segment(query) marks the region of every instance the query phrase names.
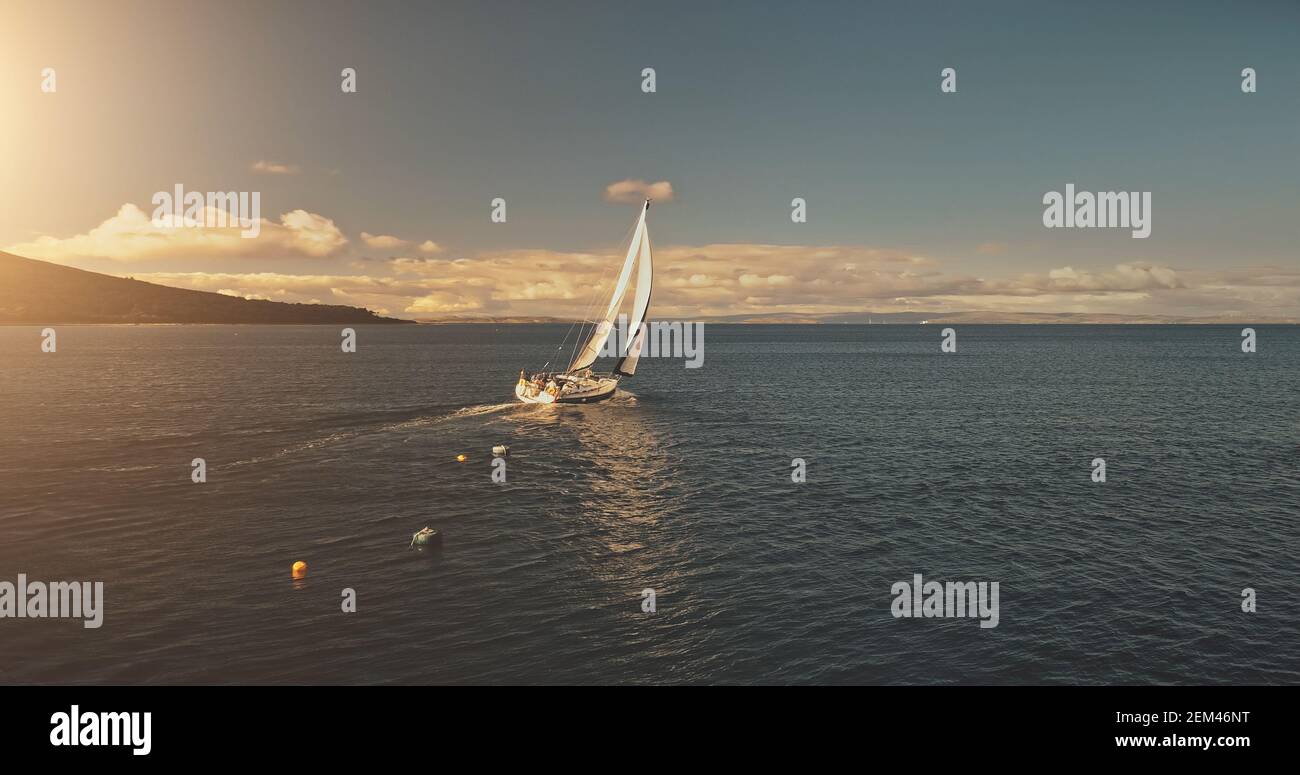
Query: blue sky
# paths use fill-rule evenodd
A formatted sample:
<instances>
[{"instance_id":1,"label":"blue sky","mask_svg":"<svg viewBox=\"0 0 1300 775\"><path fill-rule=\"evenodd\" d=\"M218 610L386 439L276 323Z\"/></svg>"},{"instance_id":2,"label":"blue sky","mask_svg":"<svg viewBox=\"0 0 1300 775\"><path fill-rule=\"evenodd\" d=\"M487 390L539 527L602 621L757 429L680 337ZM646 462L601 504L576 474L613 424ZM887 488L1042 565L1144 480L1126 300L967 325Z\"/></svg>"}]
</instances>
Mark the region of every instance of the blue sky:
<instances>
[{"instance_id":1,"label":"blue sky","mask_svg":"<svg viewBox=\"0 0 1300 775\"><path fill-rule=\"evenodd\" d=\"M0 156L11 184L0 196L0 245L14 252L43 235L61 240L89 232L130 202L147 209L151 194L180 182L196 190L261 190L264 218L299 209L332 220L348 242L335 256L225 257L181 253L131 262L131 273L346 273L387 258L362 243L360 232L438 242L442 261L530 249L562 253L612 250L632 219L600 196L607 185L627 178L671 182L676 200L654 210L657 245L850 246L922 257L939 271L968 278L1009 278L1063 268L1104 273L1119 264L1166 266L1211 289L1225 272L1260 266L1300 273L1295 247L1300 241L1300 3L953 2L949 3L302 3L17 4L4 26L3 98L18 107ZM1043 229L1041 197L1071 181L1081 189L1152 191L1152 237L1133 241L1125 231ZM86 255L84 242L50 247L43 257L121 274L122 257ZM295 175L263 175L249 169L258 159L293 166ZM58 94L38 93L39 70L58 66ZM490 223L488 202L497 195L508 200L508 223ZM808 224L791 223L789 202L796 195L808 199ZM958 93L939 93L940 69L957 69ZM341 94L339 70L357 68L358 93ZM1241 93L1241 69L1258 71L1258 94ZM641 68L656 68L657 93L641 93ZM1259 302L1233 296L1231 309Z\"/></svg>"}]
</instances>

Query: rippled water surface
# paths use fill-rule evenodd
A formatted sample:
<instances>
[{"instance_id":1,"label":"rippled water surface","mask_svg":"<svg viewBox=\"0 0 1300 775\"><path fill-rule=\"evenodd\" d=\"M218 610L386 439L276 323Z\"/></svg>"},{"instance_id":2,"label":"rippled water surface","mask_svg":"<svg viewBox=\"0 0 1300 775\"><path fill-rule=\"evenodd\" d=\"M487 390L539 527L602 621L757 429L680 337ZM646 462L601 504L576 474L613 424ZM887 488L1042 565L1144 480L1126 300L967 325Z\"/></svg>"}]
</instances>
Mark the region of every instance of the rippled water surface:
<instances>
[{"instance_id":1,"label":"rippled water surface","mask_svg":"<svg viewBox=\"0 0 1300 775\"><path fill-rule=\"evenodd\" d=\"M338 329L326 327L59 327L57 353L41 354L39 328L0 328L0 580L104 580L107 600L103 628L89 631L73 621L0 619L0 680L5 682L188 683L664 682L1095 683L1292 683L1300 672L1300 328L1259 326L1259 352L1242 354L1239 326L959 326L957 354L941 355L936 326L707 326L703 369L651 358L612 402L553 408L511 402L519 368L537 368L565 333L564 325L361 327L357 354L341 353ZM890 586L917 573L929 579L999 581L1000 626L981 630L976 620L893 619ZM441 552L408 552L410 534L427 524L446 533ZM506 484L491 482L491 446L510 444ZM191 483L190 461L206 458L208 483ZM808 483L791 483L791 459L807 460ZM1092 458L1107 459L1107 483L1090 481ZM1240 611L1244 587L1257 589L1258 613ZM658 613L642 613L642 589L656 589ZM340 611L343 588L356 589L358 612ZM289 578L294 560L310 563L306 580Z\"/></svg>"}]
</instances>

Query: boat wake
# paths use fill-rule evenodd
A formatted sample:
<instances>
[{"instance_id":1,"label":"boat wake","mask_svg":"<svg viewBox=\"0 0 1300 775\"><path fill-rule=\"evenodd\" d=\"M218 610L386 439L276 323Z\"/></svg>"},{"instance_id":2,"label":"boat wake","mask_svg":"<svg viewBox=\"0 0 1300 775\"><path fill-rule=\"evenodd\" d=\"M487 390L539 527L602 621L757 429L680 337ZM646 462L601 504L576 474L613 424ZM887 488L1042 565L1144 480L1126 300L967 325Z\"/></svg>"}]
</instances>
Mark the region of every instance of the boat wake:
<instances>
[{"instance_id":1,"label":"boat wake","mask_svg":"<svg viewBox=\"0 0 1300 775\"><path fill-rule=\"evenodd\" d=\"M446 416L450 418L472 417L525 408L524 405L514 402L506 402L504 403L468 406L458 410Z\"/></svg>"},{"instance_id":2,"label":"boat wake","mask_svg":"<svg viewBox=\"0 0 1300 775\"><path fill-rule=\"evenodd\" d=\"M354 431L330 433L331 434L284 447L273 453L234 461L229 464L231 468L274 461L296 454L310 451L329 446L354 438L361 433Z\"/></svg>"},{"instance_id":3,"label":"boat wake","mask_svg":"<svg viewBox=\"0 0 1300 775\"><path fill-rule=\"evenodd\" d=\"M493 415L506 412L525 412L538 407L512 402L474 405L459 408L454 411L410 418L402 421L377 424L370 427L349 428L311 439L289 444L272 453L235 461L230 465L241 466L276 460L302 453L351 441L361 437L389 433L397 433L435 426L445 422Z\"/></svg>"}]
</instances>

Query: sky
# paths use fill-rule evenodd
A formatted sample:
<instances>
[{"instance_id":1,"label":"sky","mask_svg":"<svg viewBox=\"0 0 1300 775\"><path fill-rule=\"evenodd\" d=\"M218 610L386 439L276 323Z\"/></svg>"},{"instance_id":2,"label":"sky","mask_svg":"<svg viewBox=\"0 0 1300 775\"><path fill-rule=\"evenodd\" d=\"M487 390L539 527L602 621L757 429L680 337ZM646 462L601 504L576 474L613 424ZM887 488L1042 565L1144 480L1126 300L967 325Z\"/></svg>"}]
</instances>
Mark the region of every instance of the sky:
<instances>
[{"instance_id":1,"label":"sky","mask_svg":"<svg viewBox=\"0 0 1300 775\"><path fill-rule=\"evenodd\" d=\"M642 195L653 193L650 227L657 261L653 316L968 310L1294 317L1300 303L1300 2L766 2L107 3L4 0L0 19L0 250L96 271L248 297L358 305L399 317L582 315L611 272ZM1042 197L1069 183L1079 190L1152 192L1151 235L1133 240L1128 229L1047 229ZM189 191L258 191L264 223L256 240L229 229L155 226L152 197L179 184ZM956 93L941 92L941 70L956 70ZM807 222L790 219L794 197L807 201ZM343 68L356 69L356 93L341 90ZM1241 71L1256 70L1256 93L1243 93ZM490 219L496 197L506 201L505 223ZM646 67L655 69L655 92L642 90ZM55 70L54 92L43 91L45 67Z\"/></svg>"}]
</instances>

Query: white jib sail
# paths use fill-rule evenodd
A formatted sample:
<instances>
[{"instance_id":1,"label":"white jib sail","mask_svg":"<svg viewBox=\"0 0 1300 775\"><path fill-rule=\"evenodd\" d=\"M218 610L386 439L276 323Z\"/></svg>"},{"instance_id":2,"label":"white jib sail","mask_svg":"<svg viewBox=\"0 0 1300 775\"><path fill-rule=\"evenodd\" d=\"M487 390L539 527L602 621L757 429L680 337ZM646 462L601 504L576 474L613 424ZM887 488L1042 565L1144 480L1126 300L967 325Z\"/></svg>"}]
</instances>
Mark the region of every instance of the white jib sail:
<instances>
[{"instance_id":1,"label":"white jib sail","mask_svg":"<svg viewBox=\"0 0 1300 775\"><path fill-rule=\"evenodd\" d=\"M645 234L647 205L642 211L629 246L628 252L609 305L603 318L596 327L591 337L575 358L567 371L571 372L588 368L594 363L608 336L613 327L615 317L627 291L633 265L637 260Z\"/></svg>"}]
</instances>

